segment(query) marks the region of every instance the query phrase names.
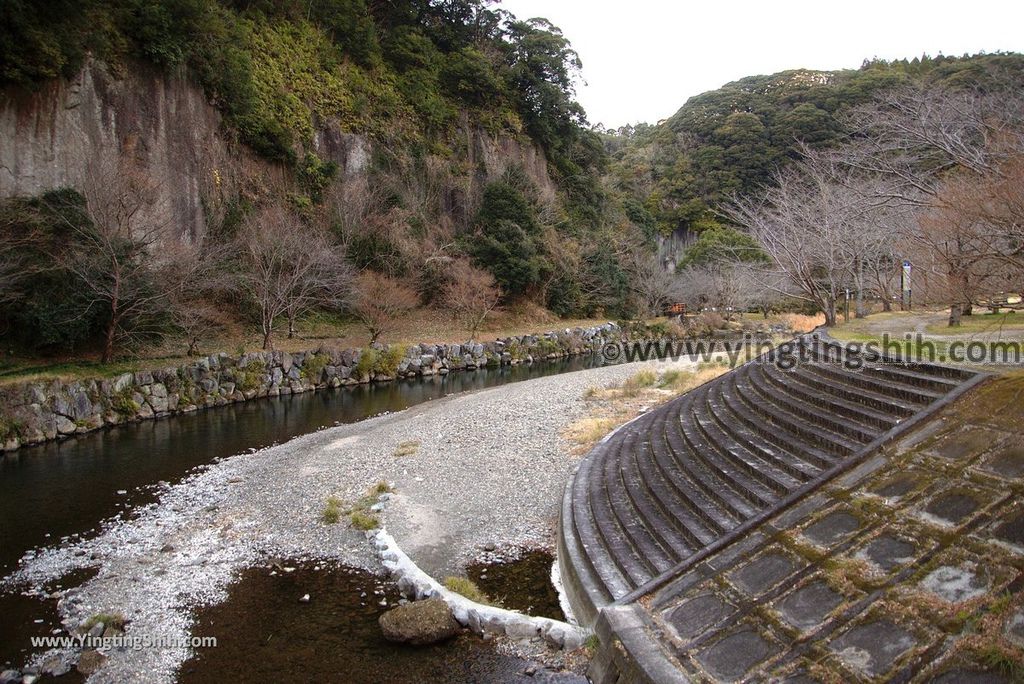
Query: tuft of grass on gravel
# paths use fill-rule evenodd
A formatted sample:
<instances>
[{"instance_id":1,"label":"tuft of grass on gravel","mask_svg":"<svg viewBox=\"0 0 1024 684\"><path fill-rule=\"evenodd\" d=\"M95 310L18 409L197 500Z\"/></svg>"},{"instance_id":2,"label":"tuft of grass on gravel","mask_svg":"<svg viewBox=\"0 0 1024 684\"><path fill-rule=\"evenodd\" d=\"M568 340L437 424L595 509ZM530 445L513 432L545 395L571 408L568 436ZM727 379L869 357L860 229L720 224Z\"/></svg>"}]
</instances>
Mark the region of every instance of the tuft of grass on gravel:
<instances>
[{"instance_id":1,"label":"tuft of grass on gravel","mask_svg":"<svg viewBox=\"0 0 1024 684\"><path fill-rule=\"evenodd\" d=\"M446 576L443 583L446 588L465 597L474 602L486 605L497 605L471 580L467 578L454 576Z\"/></svg>"},{"instance_id":2,"label":"tuft of grass on gravel","mask_svg":"<svg viewBox=\"0 0 1024 684\"><path fill-rule=\"evenodd\" d=\"M624 396L631 397L637 396L643 389L652 387L657 383L658 377L656 373L652 370L645 369L639 371L624 381L621 386L621 392Z\"/></svg>"},{"instance_id":3,"label":"tuft of grass on gravel","mask_svg":"<svg viewBox=\"0 0 1024 684\"><path fill-rule=\"evenodd\" d=\"M323 510L321 514L321 520L326 524L336 524L340 519L342 510L342 501L336 497L330 495L327 499Z\"/></svg>"},{"instance_id":4,"label":"tuft of grass on gravel","mask_svg":"<svg viewBox=\"0 0 1024 684\"><path fill-rule=\"evenodd\" d=\"M403 457L415 455L418 451L421 444L419 440L402 441L396 448L394 452L394 457Z\"/></svg>"},{"instance_id":5,"label":"tuft of grass on gravel","mask_svg":"<svg viewBox=\"0 0 1024 684\"><path fill-rule=\"evenodd\" d=\"M350 513L350 523L352 527L358 530L366 531L376 529L380 527L380 521L375 515L362 511L354 511Z\"/></svg>"},{"instance_id":6,"label":"tuft of grass on gravel","mask_svg":"<svg viewBox=\"0 0 1024 684\"><path fill-rule=\"evenodd\" d=\"M393 492L394 488L387 482L382 480L371 487L364 496L359 499L353 506L346 510L340 512L340 501L339 505L339 514L347 515L351 526L356 529L365 531L380 528L380 519L369 509L379 502L379 497L383 494Z\"/></svg>"},{"instance_id":7,"label":"tuft of grass on gravel","mask_svg":"<svg viewBox=\"0 0 1024 684\"><path fill-rule=\"evenodd\" d=\"M86 632L96 625L101 623L106 627L122 631L127 621L123 614L119 613L107 613L101 612L91 616L81 625L81 629Z\"/></svg>"}]
</instances>

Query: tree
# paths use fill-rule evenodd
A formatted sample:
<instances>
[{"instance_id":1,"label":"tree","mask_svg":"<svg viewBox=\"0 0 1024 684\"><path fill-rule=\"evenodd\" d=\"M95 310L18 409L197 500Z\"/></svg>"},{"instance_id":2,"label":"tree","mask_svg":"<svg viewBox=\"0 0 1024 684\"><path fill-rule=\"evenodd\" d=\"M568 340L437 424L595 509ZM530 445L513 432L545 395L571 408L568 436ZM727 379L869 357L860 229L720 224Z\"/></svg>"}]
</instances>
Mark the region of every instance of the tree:
<instances>
[{"instance_id":1,"label":"tree","mask_svg":"<svg viewBox=\"0 0 1024 684\"><path fill-rule=\"evenodd\" d=\"M418 298L415 291L398 280L372 271L363 271L357 278L355 290L350 306L351 313L363 324L369 334L371 344L375 343L384 335L390 333L401 318L413 310L418 305Z\"/></svg>"},{"instance_id":2,"label":"tree","mask_svg":"<svg viewBox=\"0 0 1024 684\"><path fill-rule=\"evenodd\" d=\"M477 332L487 317L497 306L501 298L501 290L497 287L494 277L490 274L473 266L468 261L460 260L452 263L449 281L445 287L443 298L444 303L453 314L470 331L470 340L475 340Z\"/></svg>"},{"instance_id":3,"label":"tree","mask_svg":"<svg viewBox=\"0 0 1024 684\"><path fill-rule=\"evenodd\" d=\"M236 250L241 256L242 263L238 276L238 284L244 295L258 310L263 349L273 349L273 336L277 320L282 316L287 316L290 335L294 330L295 319L316 306L339 306L346 300L352 278L352 270L345 257L344 250L330 241L322 230L305 224L295 213L280 206L274 206L259 211L247 220L236 241Z\"/></svg>"},{"instance_id":4,"label":"tree","mask_svg":"<svg viewBox=\"0 0 1024 684\"><path fill-rule=\"evenodd\" d=\"M481 207L475 219L476 232L468 243L467 248L477 265L490 271L503 291L510 296L521 295L540 284L542 270L545 264L539 243L541 236L533 211L523 194L510 184L503 182L494 182L487 185L484 191Z\"/></svg>"},{"instance_id":5,"label":"tree","mask_svg":"<svg viewBox=\"0 0 1024 684\"><path fill-rule=\"evenodd\" d=\"M665 268L658 257L643 245L632 244L620 248L620 260L627 272L629 284L641 314L648 317L661 315L666 306L681 295L679 279Z\"/></svg>"},{"instance_id":6,"label":"tree","mask_svg":"<svg viewBox=\"0 0 1024 684\"><path fill-rule=\"evenodd\" d=\"M212 266L199 244L188 244L172 233L163 207L155 204L156 185L130 162L101 159L91 163L82 186L87 221L77 220L74 206L53 207L55 215L61 216L75 249L61 251L53 256L76 280L86 304L75 316L88 316L93 309L100 310L105 321L102 348L102 362L110 362L117 347L166 333L171 303L186 285L205 276Z\"/></svg>"},{"instance_id":7,"label":"tree","mask_svg":"<svg viewBox=\"0 0 1024 684\"><path fill-rule=\"evenodd\" d=\"M961 313L969 313L974 301L990 279L1009 268L1024 273L1019 195L1019 159L1024 158L1024 101L1019 92L1019 84L988 75L993 82L985 90L914 85L888 91L854 111L849 122L856 134L850 143L833 153L838 162L880 182L874 194L880 203L918 208L922 219L916 229L905 231L905 238L939 277L944 278L951 302L949 325L959 325Z\"/></svg>"},{"instance_id":8,"label":"tree","mask_svg":"<svg viewBox=\"0 0 1024 684\"><path fill-rule=\"evenodd\" d=\"M817 165L806 163L778 174L776 187L770 188L758 199L740 199L725 211L731 219L751 232L778 268L796 288L799 298L812 303L825 313L826 325L833 326L836 322L837 302L851 283L855 260L845 243L854 227L851 223L858 214L856 195L832 179L827 171Z\"/></svg>"}]
</instances>

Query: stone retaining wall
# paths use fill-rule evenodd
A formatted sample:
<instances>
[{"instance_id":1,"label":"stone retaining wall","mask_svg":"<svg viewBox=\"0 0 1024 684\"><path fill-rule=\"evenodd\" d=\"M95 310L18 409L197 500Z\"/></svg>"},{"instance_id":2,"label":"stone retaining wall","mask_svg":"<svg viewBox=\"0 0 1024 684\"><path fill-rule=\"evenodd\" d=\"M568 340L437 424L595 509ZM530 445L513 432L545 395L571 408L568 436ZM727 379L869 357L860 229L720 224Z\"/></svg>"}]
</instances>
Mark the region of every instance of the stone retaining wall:
<instances>
[{"instance_id":1,"label":"stone retaining wall","mask_svg":"<svg viewBox=\"0 0 1024 684\"><path fill-rule=\"evenodd\" d=\"M376 345L363 349L319 349L296 353L278 351L249 353L237 357L223 353L208 356L184 366L127 373L115 378L68 381L58 380L18 383L0 387L0 447L5 451L119 424L164 417L253 399L372 382L447 374L456 371L511 365L597 352L605 343L621 339L619 326L611 323L592 328L579 328L502 339L486 343L395 345Z\"/></svg>"}]
</instances>

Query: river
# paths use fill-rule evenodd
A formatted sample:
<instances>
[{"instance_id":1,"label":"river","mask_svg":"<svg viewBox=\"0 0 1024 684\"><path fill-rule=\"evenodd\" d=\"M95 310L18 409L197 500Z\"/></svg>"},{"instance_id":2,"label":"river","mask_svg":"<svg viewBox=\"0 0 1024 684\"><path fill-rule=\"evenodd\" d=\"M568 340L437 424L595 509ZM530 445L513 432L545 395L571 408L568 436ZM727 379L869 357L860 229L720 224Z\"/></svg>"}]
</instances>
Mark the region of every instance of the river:
<instances>
[{"instance_id":1,"label":"river","mask_svg":"<svg viewBox=\"0 0 1024 684\"><path fill-rule=\"evenodd\" d=\"M4 456L0 462L0 574L7 575L27 551L60 543L62 538L94 535L105 522L130 515L133 507L154 501L162 483L176 482L195 469L224 458L276 444L325 427L354 422L382 413L395 411L452 394L602 365L600 354L533 364L456 373L415 380L365 385L250 401L160 420L132 424L20 450ZM20 667L29 653L29 636L45 634L59 627L53 601L45 602L0 590L0 663ZM64 588L85 578L74 578L64 583Z\"/></svg>"}]
</instances>

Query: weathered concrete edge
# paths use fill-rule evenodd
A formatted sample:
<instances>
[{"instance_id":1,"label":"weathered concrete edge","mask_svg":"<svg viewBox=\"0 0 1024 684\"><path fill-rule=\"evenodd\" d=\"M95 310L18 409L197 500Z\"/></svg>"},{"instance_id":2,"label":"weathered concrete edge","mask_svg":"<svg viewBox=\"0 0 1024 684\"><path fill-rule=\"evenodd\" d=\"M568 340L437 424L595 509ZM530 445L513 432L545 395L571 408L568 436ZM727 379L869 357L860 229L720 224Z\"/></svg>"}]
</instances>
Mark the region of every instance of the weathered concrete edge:
<instances>
[{"instance_id":1,"label":"weathered concrete edge","mask_svg":"<svg viewBox=\"0 0 1024 684\"><path fill-rule=\"evenodd\" d=\"M689 678L665 652L658 641L650 638L650 622L642 607L637 604L608 606L602 609L594 629L600 641L598 652L588 670L588 675L593 682L600 684L607 682L669 684L689 682Z\"/></svg>"},{"instance_id":2,"label":"weathered concrete edge","mask_svg":"<svg viewBox=\"0 0 1024 684\"><path fill-rule=\"evenodd\" d=\"M601 449L617 434L649 413L644 412L614 429L600 440L581 460L573 470L564 489L557 529L557 564L559 568L566 597L575 616L581 625L592 627L598 619L600 610L615 599L591 565L594 562L611 562L603 558L593 559L580 548L581 543L574 530L573 497L573 488L584 462L592 462L595 454Z\"/></svg>"},{"instance_id":3,"label":"weathered concrete edge","mask_svg":"<svg viewBox=\"0 0 1024 684\"><path fill-rule=\"evenodd\" d=\"M457 621L477 634L494 633L518 639L540 636L553 645L568 650L580 647L591 631L567 623L547 618L529 616L513 611L480 604L447 589L415 564L401 549L393 537L386 530L382 529L372 533L368 533L384 566L395 580L403 593L416 599L429 598L440 598L447 603Z\"/></svg>"},{"instance_id":4,"label":"weathered concrete edge","mask_svg":"<svg viewBox=\"0 0 1024 684\"><path fill-rule=\"evenodd\" d=\"M940 399L879 437L847 461L834 467L820 478L797 490L777 504L634 591L609 603L594 605L595 590L602 595L607 594L600 581L590 576L585 559L578 558L579 552L565 537L563 527L567 515L571 516L572 484L579 472L575 471L565 491L559 529L559 563L563 563L563 549L570 566L562 573L577 582L567 593L578 615L585 614L601 642L587 675L597 684L620 682L659 684L690 681L649 633L649 619L639 600L653 595L681 574L739 541L747 535L764 526L810 495L846 475L854 474L875 455L881 455L883 447L914 432L935 418L941 410L992 378L989 372L960 368L974 374ZM592 451L590 456L615 434L645 414L641 415L607 435ZM579 543L574 534L572 542Z\"/></svg>"}]
</instances>

